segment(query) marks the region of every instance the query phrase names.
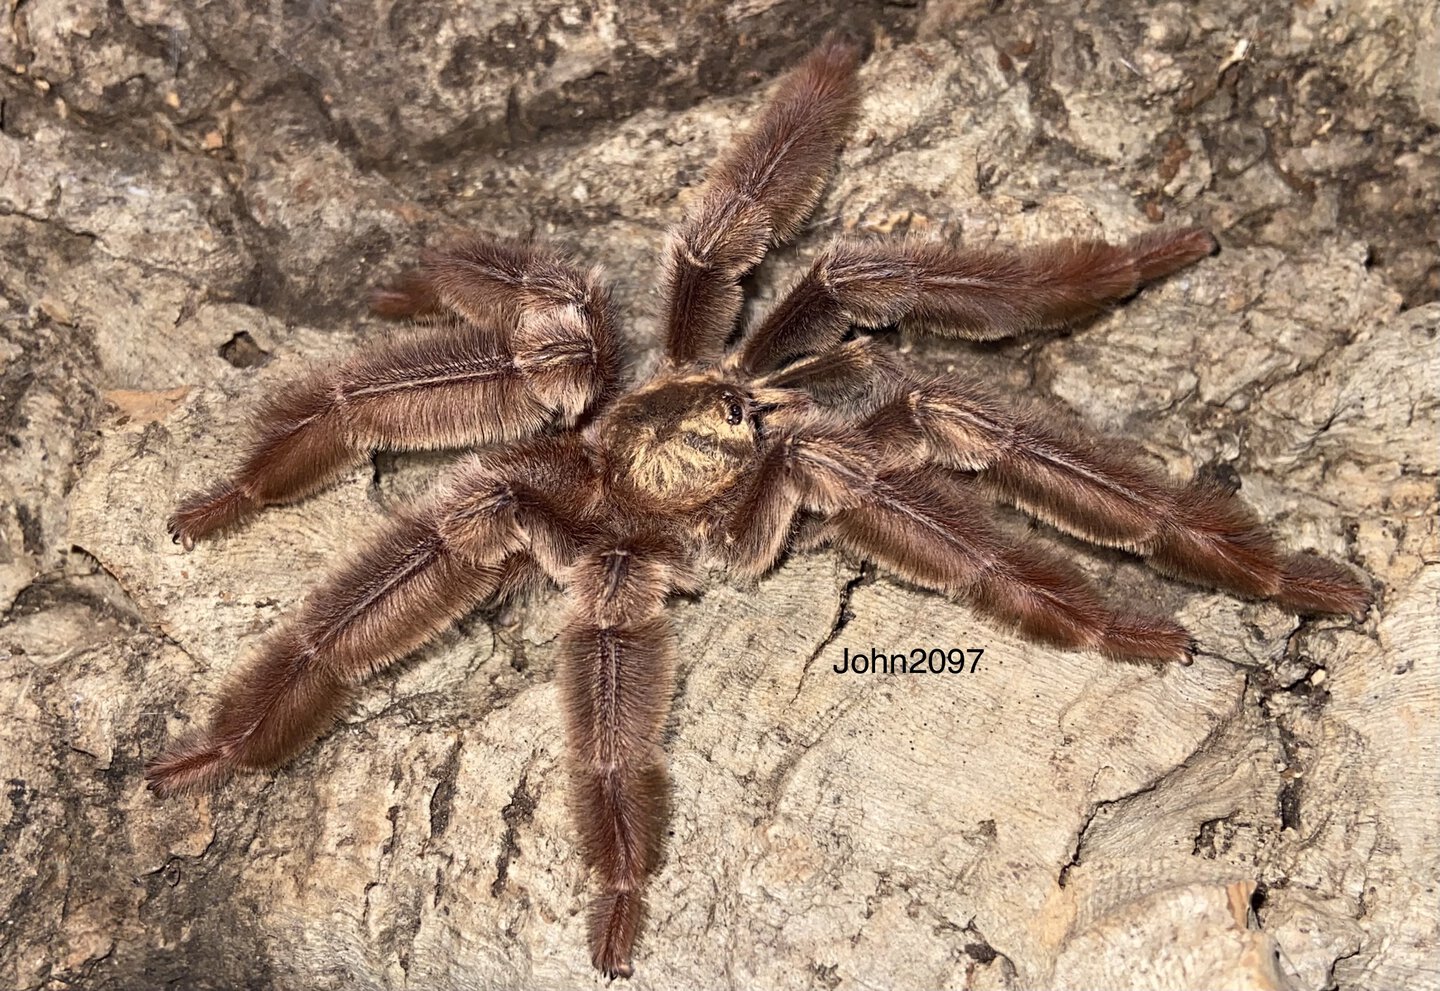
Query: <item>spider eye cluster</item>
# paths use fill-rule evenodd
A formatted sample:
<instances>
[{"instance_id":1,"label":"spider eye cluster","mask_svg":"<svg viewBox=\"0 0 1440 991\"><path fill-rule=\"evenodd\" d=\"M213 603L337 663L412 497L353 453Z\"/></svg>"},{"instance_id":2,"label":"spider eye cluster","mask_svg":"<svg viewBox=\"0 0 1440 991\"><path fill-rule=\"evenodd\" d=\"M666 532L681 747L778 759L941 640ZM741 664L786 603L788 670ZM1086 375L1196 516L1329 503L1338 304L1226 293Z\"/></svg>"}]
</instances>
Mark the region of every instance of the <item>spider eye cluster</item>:
<instances>
[{"instance_id":1,"label":"spider eye cluster","mask_svg":"<svg viewBox=\"0 0 1440 991\"><path fill-rule=\"evenodd\" d=\"M726 412L727 423L733 426L738 425L745 419L745 406L741 398L732 393L726 392L722 398Z\"/></svg>"}]
</instances>

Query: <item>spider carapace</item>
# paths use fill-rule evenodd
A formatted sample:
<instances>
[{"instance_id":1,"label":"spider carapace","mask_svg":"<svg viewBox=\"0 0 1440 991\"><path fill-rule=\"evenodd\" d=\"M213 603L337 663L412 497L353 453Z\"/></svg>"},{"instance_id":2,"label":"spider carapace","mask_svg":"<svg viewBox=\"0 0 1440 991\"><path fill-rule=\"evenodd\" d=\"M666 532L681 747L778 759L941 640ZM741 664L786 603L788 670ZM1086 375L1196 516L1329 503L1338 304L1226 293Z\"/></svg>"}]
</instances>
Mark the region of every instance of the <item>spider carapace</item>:
<instances>
[{"instance_id":1,"label":"spider carapace","mask_svg":"<svg viewBox=\"0 0 1440 991\"><path fill-rule=\"evenodd\" d=\"M364 678L415 649L475 606L552 583L565 590L569 612L556 663L567 723L575 818L598 893L590 913L590 959L606 975L630 975L646 880L657 867L668 787L660 736L672 701L676 648L665 600L698 589L708 567L757 578L776 565L803 521L808 543L827 541L1046 642L1121 658L1188 663L1192 637L1173 620L1109 604L1062 558L995 523L986 504L999 498L1078 538L1140 554L1164 573L1302 611L1363 613L1370 596L1355 572L1318 556L1284 552L1233 493L1204 481L1177 482L1120 446L978 384L913 371L865 330L902 324L950 337L987 341L1090 317L1215 249L1210 234L1195 228L1144 234L1121 244L1074 240L1011 252L912 239L834 242L768 314L736 338L742 279L772 245L793 239L812 210L857 107L857 50L832 38L784 78L756 123L718 161L664 248L664 356L655 374L624 386L616 313L598 272L578 270L563 253L531 243L479 237L427 255L418 270L372 300L380 315L415 320L416 332L311 373L260 406L252 446L233 478L185 502L170 520L171 533L186 546L265 507L303 498L382 448L476 447L432 497L395 518L267 641L222 693L207 727L175 745L146 772L160 794L213 784L237 769L269 767L284 762L328 727Z\"/></svg>"}]
</instances>

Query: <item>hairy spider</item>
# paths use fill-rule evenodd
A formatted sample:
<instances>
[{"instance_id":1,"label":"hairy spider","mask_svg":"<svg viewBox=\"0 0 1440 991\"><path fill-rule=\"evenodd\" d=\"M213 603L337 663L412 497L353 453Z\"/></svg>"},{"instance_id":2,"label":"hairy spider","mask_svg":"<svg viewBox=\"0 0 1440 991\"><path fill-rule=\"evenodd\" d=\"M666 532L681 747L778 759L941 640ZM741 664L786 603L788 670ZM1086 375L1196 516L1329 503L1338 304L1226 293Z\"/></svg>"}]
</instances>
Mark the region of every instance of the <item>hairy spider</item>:
<instances>
[{"instance_id":1,"label":"hairy spider","mask_svg":"<svg viewBox=\"0 0 1440 991\"><path fill-rule=\"evenodd\" d=\"M946 336L986 341L1088 317L1215 250L1213 237L1198 228L1146 234L1121 245L1073 240L1019 252L983 251L915 240L834 243L765 318L731 343L743 300L739 281L773 245L792 239L814 206L857 106L856 49L828 39L785 78L759 120L719 161L665 249L665 361L645 382L623 388L616 314L602 280L549 248L479 237L426 256L420 269L372 300L380 315L418 318L423 331L310 373L261 407L255 440L234 478L183 503L168 525L184 547L263 508L305 497L380 448L488 447L462 461L436 495L390 522L384 532L320 587L223 692L207 729L177 744L146 771L161 795L215 783L236 769L279 765L325 730L366 677L414 650L473 607L554 582L570 600L558 663L572 765L573 802L584 851L599 890L590 914L590 959L606 975L629 976L647 878L657 867L668 783L660 734L672 702L676 649L665 600L697 589L708 565L760 577L789 548L796 525L940 594L962 600L1042 641L1122 658L1188 663L1192 637L1174 621L1106 604L1072 566L998 528L984 504L996 496L1081 539L1141 554L1163 572L1302 611L1363 613L1370 596L1355 573L1321 557L1284 552L1232 493L1208 481L1173 482L1108 441L1079 432L977 383L916 374L854 327L918 326Z\"/></svg>"}]
</instances>

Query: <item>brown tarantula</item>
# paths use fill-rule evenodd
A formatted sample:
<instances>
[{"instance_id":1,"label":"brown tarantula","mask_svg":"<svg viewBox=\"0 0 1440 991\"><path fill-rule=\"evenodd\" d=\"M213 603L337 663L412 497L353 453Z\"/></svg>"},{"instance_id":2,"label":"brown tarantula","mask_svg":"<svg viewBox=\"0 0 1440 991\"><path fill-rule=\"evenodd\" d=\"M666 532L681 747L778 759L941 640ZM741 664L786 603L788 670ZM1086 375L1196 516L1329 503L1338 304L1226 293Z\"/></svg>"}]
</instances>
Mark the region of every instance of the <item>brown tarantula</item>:
<instances>
[{"instance_id":1,"label":"brown tarantula","mask_svg":"<svg viewBox=\"0 0 1440 991\"><path fill-rule=\"evenodd\" d=\"M271 398L258 415L258 434L235 478L184 503L168 524L184 547L261 509L307 496L377 450L488 445L463 461L437 495L405 514L317 590L223 693L208 726L148 767L149 782L162 795L217 782L236 769L274 767L315 739L347 704L356 683L414 650L472 608L552 582L567 591L570 612L559 655L578 828L600 892L590 913L591 962L606 975L629 975L647 877L657 868L668 784L660 737L673 696L676 643L664 606L670 595L697 590L707 565L759 577L785 552L798 525L923 587L966 601L1041 641L1122 658L1188 663L1192 637L1172 620L1107 605L1072 566L998 528L983 503L994 495L1074 536L1143 555L1164 572L1300 611L1363 613L1370 597L1356 574L1321 557L1284 552L1231 492L1205 481L1176 484L1110 442L1074 431L979 384L914 373L854 327L920 326L943 335L986 341L1088 317L1215 250L1213 237L1199 228L1148 234L1120 245L1075 240L1008 254L913 240L835 243L766 317L731 344L743 297L739 283L772 245L792 239L813 208L857 106L856 49L829 39L784 79L756 125L721 158L665 249L665 361L645 382L624 388L616 314L598 272L578 272L561 253L527 244L478 238L427 256L421 268L372 300L379 314L420 319L424 331L318 370Z\"/></svg>"}]
</instances>

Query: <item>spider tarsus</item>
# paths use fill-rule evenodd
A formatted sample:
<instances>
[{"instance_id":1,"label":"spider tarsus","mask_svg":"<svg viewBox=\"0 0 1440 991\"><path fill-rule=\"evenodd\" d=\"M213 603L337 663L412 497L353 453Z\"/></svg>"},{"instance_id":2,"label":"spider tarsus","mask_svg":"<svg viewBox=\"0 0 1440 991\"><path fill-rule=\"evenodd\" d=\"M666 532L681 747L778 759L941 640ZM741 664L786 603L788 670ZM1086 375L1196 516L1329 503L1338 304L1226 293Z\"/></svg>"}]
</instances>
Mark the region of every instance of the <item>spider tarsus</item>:
<instances>
[{"instance_id":1,"label":"spider tarsus","mask_svg":"<svg viewBox=\"0 0 1440 991\"><path fill-rule=\"evenodd\" d=\"M1147 233L1131 240L1126 246L1131 253L1140 283L1149 282L1168 275L1218 251L1218 242L1208 230L1198 227L1193 227Z\"/></svg>"},{"instance_id":2,"label":"spider tarsus","mask_svg":"<svg viewBox=\"0 0 1440 991\"><path fill-rule=\"evenodd\" d=\"M1100 648L1103 653L1122 659L1171 662L1186 666L1193 662L1195 642L1188 630L1168 618L1129 614L1113 614L1103 630Z\"/></svg>"},{"instance_id":3,"label":"spider tarsus","mask_svg":"<svg viewBox=\"0 0 1440 991\"><path fill-rule=\"evenodd\" d=\"M1298 613L1345 614L1359 622L1364 620L1372 601L1371 592L1357 580L1354 572L1347 567L1314 554L1298 553L1287 556L1283 561L1280 588L1273 599L1280 605Z\"/></svg>"},{"instance_id":4,"label":"spider tarsus","mask_svg":"<svg viewBox=\"0 0 1440 991\"><path fill-rule=\"evenodd\" d=\"M158 796L167 797L208 788L228 777L232 769L225 751L212 743L204 734L194 733L183 739L146 767L144 772L148 787Z\"/></svg>"},{"instance_id":5,"label":"spider tarsus","mask_svg":"<svg viewBox=\"0 0 1440 991\"><path fill-rule=\"evenodd\" d=\"M597 897L591 907L589 924L592 965L609 979L633 977L632 950L639 929L643 907L642 897L638 891L612 891Z\"/></svg>"},{"instance_id":6,"label":"spider tarsus","mask_svg":"<svg viewBox=\"0 0 1440 991\"><path fill-rule=\"evenodd\" d=\"M238 523L255 508L255 502L245 490L228 481L207 491L187 499L167 521L167 529L174 541L180 543L186 551L192 550L198 540L220 530L228 528Z\"/></svg>"}]
</instances>

